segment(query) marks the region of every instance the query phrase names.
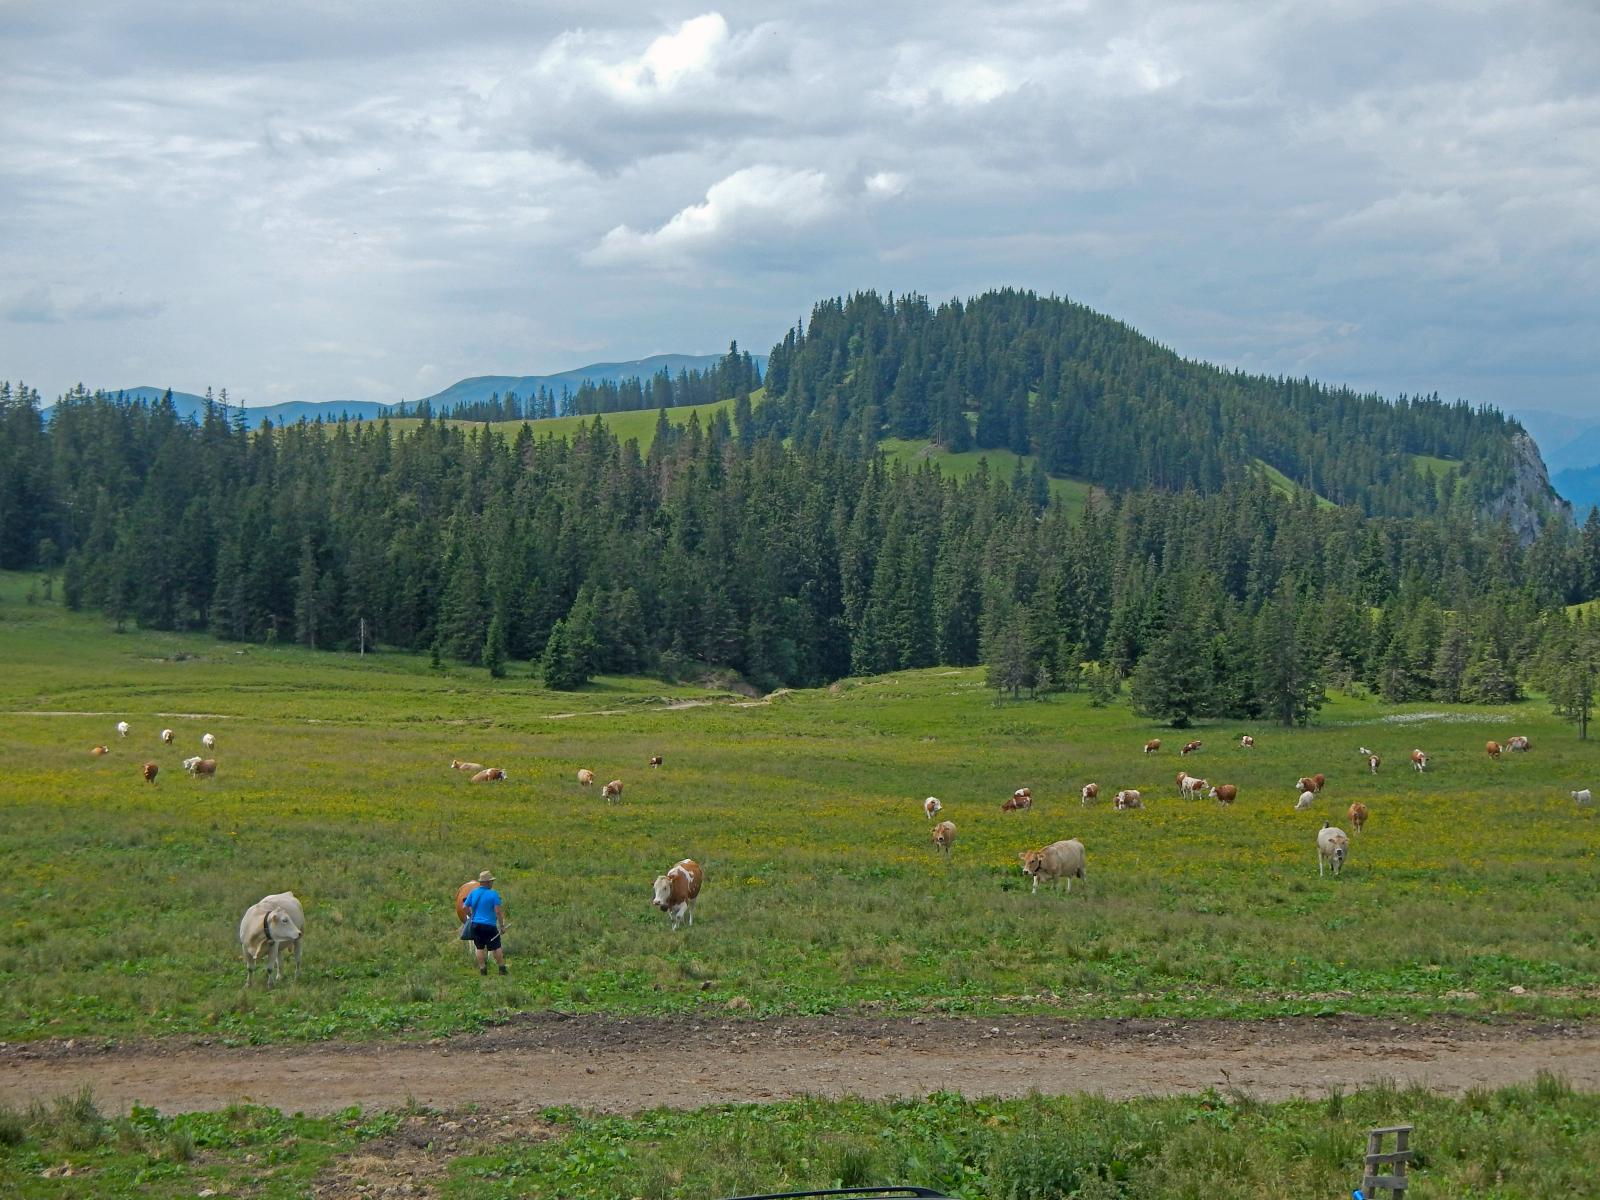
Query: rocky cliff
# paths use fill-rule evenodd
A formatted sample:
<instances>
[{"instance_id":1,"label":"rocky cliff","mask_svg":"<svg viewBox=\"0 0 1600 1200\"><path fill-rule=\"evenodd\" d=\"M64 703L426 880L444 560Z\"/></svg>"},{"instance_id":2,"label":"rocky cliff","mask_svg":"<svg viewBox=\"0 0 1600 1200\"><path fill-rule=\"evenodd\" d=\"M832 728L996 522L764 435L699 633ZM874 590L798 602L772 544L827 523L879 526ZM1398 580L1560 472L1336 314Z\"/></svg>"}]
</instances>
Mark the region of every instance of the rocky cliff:
<instances>
[{"instance_id":1,"label":"rocky cliff","mask_svg":"<svg viewBox=\"0 0 1600 1200\"><path fill-rule=\"evenodd\" d=\"M1486 507L1486 515L1493 520L1506 519L1524 545L1535 540L1545 520L1554 519L1574 520L1572 507L1556 493L1551 484L1546 466L1535 442L1524 430L1516 429L1512 436L1513 465L1510 484Z\"/></svg>"}]
</instances>

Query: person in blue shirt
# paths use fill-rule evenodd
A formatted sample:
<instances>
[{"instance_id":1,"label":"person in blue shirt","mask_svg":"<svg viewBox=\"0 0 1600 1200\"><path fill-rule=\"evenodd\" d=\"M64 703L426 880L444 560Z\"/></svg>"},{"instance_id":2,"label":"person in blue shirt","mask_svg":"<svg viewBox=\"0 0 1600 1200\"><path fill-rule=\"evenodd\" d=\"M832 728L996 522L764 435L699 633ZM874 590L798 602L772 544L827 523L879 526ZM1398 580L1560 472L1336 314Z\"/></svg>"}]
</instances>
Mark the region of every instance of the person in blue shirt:
<instances>
[{"instance_id":1,"label":"person in blue shirt","mask_svg":"<svg viewBox=\"0 0 1600 1200\"><path fill-rule=\"evenodd\" d=\"M501 975L508 975L501 938L504 922L502 896L493 888L494 878L490 871L484 869L478 877L478 886L465 897L463 904L467 911L468 934L476 949L477 964L481 975L487 975L487 953L492 952Z\"/></svg>"}]
</instances>

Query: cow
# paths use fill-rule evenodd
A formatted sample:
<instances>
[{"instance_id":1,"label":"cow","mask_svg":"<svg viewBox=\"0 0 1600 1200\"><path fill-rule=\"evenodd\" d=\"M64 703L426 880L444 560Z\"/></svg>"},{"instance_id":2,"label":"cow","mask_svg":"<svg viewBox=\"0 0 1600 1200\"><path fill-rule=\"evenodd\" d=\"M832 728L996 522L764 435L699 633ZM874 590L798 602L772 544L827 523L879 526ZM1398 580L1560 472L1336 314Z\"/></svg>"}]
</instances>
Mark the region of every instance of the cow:
<instances>
[{"instance_id":1,"label":"cow","mask_svg":"<svg viewBox=\"0 0 1600 1200\"><path fill-rule=\"evenodd\" d=\"M1569 793L1572 799L1580 806L1586 806L1592 803L1593 797L1590 789L1586 788Z\"/></svg>"},{"instance_id":2,"label":"cow","mask_svg":"<svg viewBox=\"0 0 1600 1200\"><path fill-rule=\"evenodd\" d=\"M1233 803L1237 797L1238 789L1236 785L1224 784L1212 787L1209 792L1209 796L1223 804L1228 805Z\"/></svg>"},{"instance_id":3,"label":"cow","mask_svg":"<svg viewBox=\"0 0 1600 1200\"><path fill-rule=\"evenodd\" d=\"M115 727L119 738L125 738L129 735L130 729L129 723L125 721L119 721Z\"/></svg>"},{"instance_id":4,"label":"cow","mask_svg":"<svg viewBox=\"0 0 1600 1200\"><path fill-rule=\"evenodd\" d=\"M1360 834L1363 830L1369 816L1369 810L1365 804L1357 802L1350 805L1347 815L1355 833Z\"/></svg>"},{"instance_id":5,"label":"cow","mask_svg":"<svg viewBox=\"0 0 1600 1200\"><path fill-rule=\"evenodd\" d=\"M90 752L93 757L100 757L110 753L109 747L103 744L92 747Z\"/></svg>"},{"instance_id":6,"label":"cow","mask_svg":"<svg viewBox=\"0 0 1600 1200\"><path fill-rule=\"evenodd\" d=\"M1206 790L1209 785L1206 780L1186 775L1180 781L1179 786L1183 797L1187 799L1194 799Z\"/></svg>"},{"instance_id":7,"label":"cow","mask_svg":"<svg viewBox=\"0 0 1600 1200\"><path fill-rule=\"evenodd\" d=\"M589 786L593 784L595 777L593 772L588 769L579 769L577 772L577 780L580 786Z\"/></svg>"},{"instance_id":8,"label":"cow","mask_svg":"<svg viewBox=\"0 0 1600 1200\"><path fill-rule=\"evenodd\" d=\"M1242 748L1253 748L1255 745L1255 740L1253 736L1249 735L1242 735L1240 742Z\"/></svg>"},{"instance_id":9,"label":"cow","mask_svg":"<svg viewBox=\"0 0 1600 1200\"><path fill-rule=\"evenodd\" d=\"M1305 776L1297 780L1296 786L1297 790L1302 792L1309 791L1315 793L1320 791L1324 781L1320 776Z\"/></svg>"},{"instance_id":10,"label":"cow","mask_svg":"<svg viewBox=\"0 0 1600 1200\"><path fill-rule=\"evenodd\" d=\"M658 755L650 758L648 765L652 768L660 768L663 763L663 757Z\"/></svg>"},{"instance_id":11,"label":"cow","mask_svg":"<svg viewBox=\"0 0 1600 1200\"><path fill-rule=\"evenodd\" d=\"M1319 869L1319 878L1323 875L1325 864L1331 866L1332 874L1336 877L1340 876L1348 851L1348 836L1341 830L1325 823L1317 838Z\"/></svg>"},{"instance_id":12,"label":"cow","mask_svg":"<svg viewBox=\"0 0 1600 1200\"><path fill-rule=\"evenodd\" d=\"M1151 739L1144 744L1143 753L1146 755L1159 752L1162 743L1160 739Z\"/></svg>"},{"instance_id":13,"label":"cow","mask_svg":"<svg viewBox=\"0 0 1600 1200\"><path fill-rule=\"evenodd\" d=\"M1099 793L1099 788L1098 784L1094 782L1085 784L1081 791L1082 804L1086 806L1092 801L1097 800Z\"/></svg>"},{"instance_id":14,"label":"cow","mask_svg":"<svg viewBox=\"0 0 1600 1200\"><path fill-rule=\"evenodd\" d=\"M250 986L255 967L263 958L267 959L266 981L269 988L282 977L281 952L285 945L293 946L295 977L298 981L305 918L302 906L291 891L267 896L247 909L239 925L239 940L247 967L246 987Z\"/></svg>"},{"instance_id":15,"label":"cow","mask_svg":"<svg viewBox=\"0 0 1600 1200\"><path fill-rule=\"evenodd\" d=\"M932 834L932 840L937 848L947 856L955 839L956 833L956 828L953 822L946 820L934 827Z\"/></svg>"},{"instance_id":16,"label":"cow","mask_svg":"<svg viewBox=\"0 0 1600 1200\"><path fill-rule=\"evenodd\" d=\"M1374 752L1369 748L1364 746L1360 746L1358 752L1361 756L1369 758L1373 756Z\"/></svg>"},{"instance_id":17,"label":"cow","mask_svg":"<svg viewBox=\"0 0 1600 1200\"><path fill-rule=\"evenodd\" d=\"M1488 740L1485 745L1485 752L1492 761L1499 761L1501 756L1502 750L1500 743L1494 740Z\"/></svg>"},{"instance_id":18,"label":"cow","mask_svg":"<svg viewBox=\"0 0 1600 1200\"><path fill-rule=\"evenodd\" d=\"M506 772L500 768L486 768L477 772L471 777L470 782L475 783L481 783L499 781L503 781L508 778Z\"/></svg>"},{"instance_id":19,"label":"cow","mask_svg":"<svg viewBox=\"0 0 1600 1200\"><path fill-rule=\"evenodd\" d=\"M1024 873L1032 878L1032 894L1036 894L1040 881L1053 882L1065 877L1069 894L1073 879L1085 880L1086 855L1084 845L1077 838L1055 842L1040 849L1023 851L1019 855Z\"/></svg>"},{"instance_id":20,"label":"cow","mask_svg":"<svg viewBox=\"0 0 1600 1200\"><path fill-rule=\"evenodd\" d=\"M1368 756L1368 760L1369 772L1374 775L1378 773L1379 768L1381 764L1381 758L1377 755L1373 754Z\"/></svg>"},{"instance_id":21,"label":"cow","mask_svg":"<svg viewBox=\"0 0 1600 1200\"><path fill-rule=\"evenodd\" d=\"M172 744L175 735L172 729L168 728L162 730L160 734L160 739L163 744Z\"/></svg>"},{"instance_id":22,"label":"cow","mask_svg":"<svg viewBox=\"0 0 1600 1200\"><path fill-rule=\"evenodd\" d=\"M1304 790L1300 794L1294 807L1296 811L1304 811L1309 809L1314 804L1316 797L1315 793L1309 790Z\"/></svg>"},{"instance_id":23,"label":"cow","mask_svg":"<svg viewBox=\"0 0 1600 1200\"><path fill-rule=\"evenodd\" d=\"M1186 756L1201 749L1204 742L1198 740L1193 740L1186 743L1182 748L1180 752L1181 756Z\"/></svg>"},{"instance_id":24,"label":"cow","mask_svg":"<svg viewBox=\"0 0 1600 1200\"><path fill-rule=\"evenodd\" d=\"M615 779L602 786L602 796L610 800L620 799L623 791L623 782L619 779Z\"/></svg>"},{"instance_id":25,"label":"cow","mask_svg":"<svg viewBox=\"0 0 1600 1200\"><path fill-rule=\"evenodd\" d=\"M1028 788L1017 789L1002 805L1002 812L1020 811L1031 808L1032 802L1031 792Z\"/></svg>"},{"instance_id":26,"label":"cow","mask_svg":"<svg viewBox=\"0 0 1600 1200\"><path fill-rule=\"evenodd\" d=\"M686 922L692 926L694 907L703 883L703 869L693 859L684 859L675 864L664 874L654 879L652 904L670 917L674 931Z\"/></svg>"},{"instance_id":27,"label":"cow","mask_svg":"<svg viewBox=\"0 0 1600 1200\"><path fill-rule=\"evenodd\" d=\"M152 784L156 782L157 775L159 771L159 765L153 761L147 761L143 764L142 771L142 776L145 781Z\"/></svg>"},{"instance_id":28,"label":"cow","mask_svg":"<svg viewBox=\"0 0 1600 1200\"><path fill-rule=\"evenodd\" d=\"M1505 745L1505 749L1510 752L1526 752L1532 747L1529 738L1521 735L1510 737Z\"/></svg>"},{"instance_id":29,"label":"cow","mask_svg":"<svg viewBox=\"0 0 1600 1200\"><path fill-rule=\"evenodd\" d=\"M196 778L203 776L208 777L215 777L217 765L216 759L198 759L186 760L186 768L191 775Z\"/></svg>"},{"instance_id":30,"label":"cow","mask_svg":"<svg viewBox=\"0 0 1600 1200\"><path fill-rule=\"evenodd\" d=\"M484 769L484 764L457 759L453 759L451 765L452 770L462 771L473 774Z\"/></svg>"},{"instance_id":31,"label":"cow","mask_svg":"<svg viewBox=\"0 0 1600 1200\"><path fill-rule=\"evenodd\" d=\"M1141 793L1137 790L1126 789L1118 792L1114 798L1114 808L1119 811L1143 808Z\"/></svg>"},{"instance_id":32,"label":"cow","mask_svg":"<svg viewBox=\"0 0 1600 1200\"><path fill-rule=\"evenodd\" d=\"M1428 757L1421 749L1414 749L1410 755L1411 762L1415 770L1419 772L1423 772L1427 769Z\"/></svg>"},{"instance_id":33,"label":"cow","mask_svg":"<svg viewBox=\"0 0 1600 1200\"><path fill-rule=\"evenodd\" d=\"M201 740L203 748L207 750L214 749L216 742L215 736L208 732L203 735Z\"/></svg>"},{"instance_id":34,"label":"cow","mask_svg":"<svg viewBox=\"0 0 1600 1200\"><path fill-rule=\"evenodd\" d=\"M923 805L927 819L931 821L942 809L942 804L936 797L930 796L924 800Z\"/></svg>"}]
</instances>

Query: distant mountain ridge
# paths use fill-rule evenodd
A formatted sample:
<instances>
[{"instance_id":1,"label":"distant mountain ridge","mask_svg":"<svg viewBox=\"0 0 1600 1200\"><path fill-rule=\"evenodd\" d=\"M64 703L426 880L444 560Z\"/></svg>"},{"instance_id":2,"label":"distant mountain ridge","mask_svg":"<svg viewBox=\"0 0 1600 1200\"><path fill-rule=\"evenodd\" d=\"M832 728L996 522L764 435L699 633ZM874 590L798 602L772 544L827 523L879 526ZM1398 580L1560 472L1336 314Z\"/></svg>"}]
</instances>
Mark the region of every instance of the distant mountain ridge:
<instances>
[{"instance_id":1,"label":"distant mountain ridge","mask_svg":"<svg viewBox=\"0 0 1600 1200\"><path fill-rule=\"evenodd\" d=\"M413 411L425 401L436 411L481 402L513 392L525 399L543 388L557 394L575 390L583 383L622 382L633 378L647 379L664 370L675 376L682 371L706 371L716 366L723 355L660 354L636 360L596 363L548 375L488 375L464 379L420 400L389 403L370 401L287 402L271 405L229 404L229 411L242 411L247 428L256 428L269 419L276 425L304 420L374 419ZM204 396L175 390L171 392L174 406L181 418L198 418L204 414L207 402ZM160 387L142 386L105 390L110 395L148 404L159 400L168 390ZM751 355L759 368L765 369L766 355Z\"/></svg>"}]
</instances>

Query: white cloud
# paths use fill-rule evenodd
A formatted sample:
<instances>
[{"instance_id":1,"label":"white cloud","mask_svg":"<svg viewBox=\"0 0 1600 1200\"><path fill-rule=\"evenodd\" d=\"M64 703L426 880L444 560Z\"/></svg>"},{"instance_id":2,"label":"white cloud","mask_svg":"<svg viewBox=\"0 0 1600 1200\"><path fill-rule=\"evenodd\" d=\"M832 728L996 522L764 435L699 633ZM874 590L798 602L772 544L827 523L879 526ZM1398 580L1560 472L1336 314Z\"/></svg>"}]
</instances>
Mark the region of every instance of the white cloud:
<instances>
[{"instance_id":1,"label":"white cloud","mask_svg":"<svg viewBox=\"0 0 1600 1200\"><path fill-rule=\"evenodd\" d=\"M906 175L892 171L879 171L867 177L864 183L866 193L873 198L890 198L900 194L908 187L909 180Z\"/></svg>"},{"instance_id":2,"label":"white cloud","mask_svg":"<svg viewBox=\"0 0 1600 1200\"><path fill-rule=\"evenodd\" d=\"M631 96L646 92L671 90L682 78L704 71L710 64L716 52L727 43L728 25L719 13L713 12L684 21L675 33L657 37L637 59L620 63L605 70L604 78L618 93Z\"/></svg>"},{"instance_id":3,"label":"white cloud","mask_svg":"<svg viewBox=\"0 0 1600 1200\"><path fill-rule=\"evenodd\" d=\"M832 212L837 203L826 175L817 170L791 170L767 164L741 169L712 185L702 202L683 208L656 230L639 232L626 225L615 226L587 256L595 263L659 262L682 259L724 240L757 233L767 229L804 226Z\"/></svg>"}]
</instances>

